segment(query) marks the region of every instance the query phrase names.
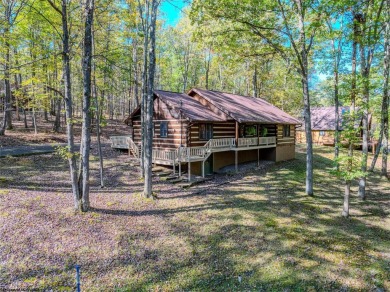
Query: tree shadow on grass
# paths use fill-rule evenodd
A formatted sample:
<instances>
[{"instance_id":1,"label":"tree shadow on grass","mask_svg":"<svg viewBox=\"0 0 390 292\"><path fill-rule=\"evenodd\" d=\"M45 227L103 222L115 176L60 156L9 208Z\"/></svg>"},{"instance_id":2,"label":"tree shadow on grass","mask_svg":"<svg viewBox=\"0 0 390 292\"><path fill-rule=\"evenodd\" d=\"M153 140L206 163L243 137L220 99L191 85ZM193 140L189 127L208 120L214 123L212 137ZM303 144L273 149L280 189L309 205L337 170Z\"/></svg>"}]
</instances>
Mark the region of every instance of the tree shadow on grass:
<instances>
[{"instance_id":1,"label":"tree shadow on grass","mask_svg":"<svg viewBox=\"0 0 390 292\"><path fill-rule=\"evenodd\" d=\"M174 197L170 200L161 200L147 209L135 210L122 210L93 208L91 214L100 214L102 222L109 219L114 229L115 217L129 217L128 228L121 232L115 242L113 255L108 259L94 258L84 258L82 253L76 250L74 254L64 254L63 258L70 257L82 265L83 275L92 289L116 289L120 291L181 290L214 291L278 291L286 289L294 291L309 290L323 291L340 290L371 290L377 288L387 289L390 276L388 266L389 262L385 255L389 248L390 239L388 230L382 223L388 210L382 207L386 201L386 194L379 189L373 192L368 202L352 201L351 207L361 215L347 219L341 218L342 186L327 174L327 168L331 167L331 161L321 160L323 168L316 171L316 197L312 198L304 195L304 161L298 160L277 164L265 174L249 173L243 178L200 196ZM37 279L46 273L53 278L61 273L61 265L52 269L40 267L21 272L19 279L23 279L35 271ZM51 252L43 250L43 257L51 257ZM140 226L140 222L146 222L151 218L155 219L151 223ZM172 195L163 191L159 196L164 198ZM47 284L44 288L55 288L54 284ZM151 227L161 231L153 234Z\"/></svg>"}]
</instances>

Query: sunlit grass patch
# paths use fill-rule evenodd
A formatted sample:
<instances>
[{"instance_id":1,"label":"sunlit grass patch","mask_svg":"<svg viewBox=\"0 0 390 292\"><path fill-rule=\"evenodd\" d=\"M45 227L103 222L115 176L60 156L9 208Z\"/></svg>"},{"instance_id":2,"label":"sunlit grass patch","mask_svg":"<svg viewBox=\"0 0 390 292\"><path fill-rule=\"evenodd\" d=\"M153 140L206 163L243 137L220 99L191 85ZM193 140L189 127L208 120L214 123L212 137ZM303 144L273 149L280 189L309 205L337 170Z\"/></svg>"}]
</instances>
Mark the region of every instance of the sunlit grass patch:
<instances>
[{"instance_id":1,"label":"sunlit grass patch","mask_svg":"<svg viewBox=\"0 0 390 292\"><path fill-rule=\"evenodd\" d=\"M10 191L5 189L0 189L0 195L8 195Z\"/></svg>"}]
</instances>

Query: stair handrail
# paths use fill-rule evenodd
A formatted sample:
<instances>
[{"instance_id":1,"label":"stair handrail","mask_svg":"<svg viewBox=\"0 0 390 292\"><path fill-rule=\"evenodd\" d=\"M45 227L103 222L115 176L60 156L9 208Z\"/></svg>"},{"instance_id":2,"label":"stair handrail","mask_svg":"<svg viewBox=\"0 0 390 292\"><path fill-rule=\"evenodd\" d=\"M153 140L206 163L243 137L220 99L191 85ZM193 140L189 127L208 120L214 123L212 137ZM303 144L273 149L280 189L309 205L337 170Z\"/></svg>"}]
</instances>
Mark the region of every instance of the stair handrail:
<instances>
[{"instance_id":1,"label":"stair handrail","mask_svg":"<svg viewBox=\"0 0 390 292\"><path fill-rule=\"evenodd\" d=\"M139 158L140 155L139 154L140 149L139 148L133 140L129 137L126 139L130 149L133 151L135 157L138 158Z\"/></svg>"}]
</instances>

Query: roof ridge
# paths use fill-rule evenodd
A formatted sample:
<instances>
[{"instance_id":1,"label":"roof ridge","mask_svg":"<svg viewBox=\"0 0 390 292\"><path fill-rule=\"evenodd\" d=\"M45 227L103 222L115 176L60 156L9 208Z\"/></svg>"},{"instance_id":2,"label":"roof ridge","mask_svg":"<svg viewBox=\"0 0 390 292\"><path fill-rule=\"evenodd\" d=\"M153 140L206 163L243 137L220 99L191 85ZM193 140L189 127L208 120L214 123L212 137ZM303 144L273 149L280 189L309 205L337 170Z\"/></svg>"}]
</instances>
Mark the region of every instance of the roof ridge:
<instances>
[{"instance_id":1,"label":"roof ridge","mask_svg":"<svg viewBox=\"0 0 390 292\"><path fill-rule=\"evenodd\" d=\"M152 91L160 91L173 93L182 94L188 95L187 94L179 92L173 91L164 90L160 89L155 89Z\"/></svg>"},{"instance_id":2,"label":"roof ridge","mask_svg":"<svg viewBox=\"0 0 390 292\"><path fill-rule=\"evenodd\" d=\"M204 98L214 106L218 109L221 110L221 111L235 120L239 122L241 122L240 119L237 118L233 116L231 112L226 109L225 108L215 104L213 101L208 98L204 96L201 96ZM193 90L198 90L198 88L194 88L189 91L191 92ZM219 91L215 91L213 92L217 92ZM220 92L218 93L222 93L224 92ZM202 90L201 88L200 90ZM207 89L206 91L208 91Z\"/></svg>"}]
</instances>

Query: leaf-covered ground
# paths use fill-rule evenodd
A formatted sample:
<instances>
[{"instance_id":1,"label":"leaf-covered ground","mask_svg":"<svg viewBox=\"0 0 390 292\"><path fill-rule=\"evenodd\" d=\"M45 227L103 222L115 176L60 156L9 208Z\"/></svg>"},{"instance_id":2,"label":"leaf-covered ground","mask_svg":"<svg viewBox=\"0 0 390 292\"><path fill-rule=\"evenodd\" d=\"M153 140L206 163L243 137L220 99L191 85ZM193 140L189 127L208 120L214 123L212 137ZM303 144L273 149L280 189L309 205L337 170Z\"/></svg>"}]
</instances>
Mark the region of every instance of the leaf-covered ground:
<instances>
[{"instance_id":1,"label":"leaf-covered ground","mask_svg":"<svg viewBox=\"0 0 390 292\"><path fill-rule=\"evenodd\" d=\"M31 117L28 118L28 128L25 128L23 120L22 118L21 121L13 120L13 130L6 130L6 136L0 136L0 148L5 147L20 146L59 143L66 143L67 141L65 125L63 123L59 133L53 132L53 123L54 117L50 116L50 121L45 121L42 117L38 116L37 119L37 127L38 133L34 134L34 128L31 122ZM106 120L107 124L102 131L103 139L107 140L112 135L128 135L129 131L129 127L125 125L122 121L112 120ZM81 130L81 119L76 119L74 125L75 139L79 143ZM93 125L93 135L96 135L96 129ZM0 112L0 120L3 118Z\"/></svg>"},{"instance_id":2,"label":"leaf-covered ground","mask_svg":"<svg viewBox=\"0 0 390 292\"><path fill-rule=\"evenodd\" d=\"M0 159L0 289L35 289L72 290L75 286L75 264L81 265L82 288L86 291L228 291L291 290L318 291L390 290L390 183L374 173L368 180L368 199L364 202L358 201L354 185L350 219L342 219L341 214L343 184L330 175L332 148L315 148L315 198L304 195L305 169L303 149L299 149L296 160L275 164L266 170L255 170L239 176L229 175L230 182L199 193L196 187L184 191L164 181L154 182L158 200L148 200L141 197L142 185L136 168L131 166L127 155L105 149L106 189L98 188L97 158L93 157L91 206L95 209L85 214L73 214L67 164L54 154L16 158Z\"/></svg>"}]
</instances>

